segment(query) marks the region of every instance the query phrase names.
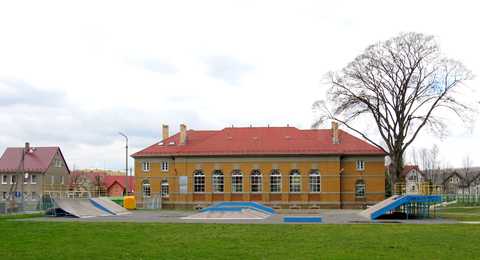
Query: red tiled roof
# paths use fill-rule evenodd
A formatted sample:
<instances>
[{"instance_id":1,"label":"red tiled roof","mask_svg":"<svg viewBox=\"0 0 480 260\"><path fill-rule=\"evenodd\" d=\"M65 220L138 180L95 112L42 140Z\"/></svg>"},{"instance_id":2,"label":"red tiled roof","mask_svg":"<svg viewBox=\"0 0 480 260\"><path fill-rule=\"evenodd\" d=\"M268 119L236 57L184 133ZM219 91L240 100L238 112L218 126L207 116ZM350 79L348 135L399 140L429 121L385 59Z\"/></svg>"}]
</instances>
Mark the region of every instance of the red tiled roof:
<instances>
[{"instance_id":1,"label":"red tiled roof","mask_svg":"<svg viewBox=\"0 0 480 260\"><path fill-rule=\"evenodd\" d=\"M187 130L187 143L184 145L179 145L179 133L166 139L152 145L132 155L132 157L165 156L176 155L189 156L230 155L318 155L322 154L343 155L386 155L383 151L376 147L344 131L339 130L340 144L333 144L332 139L332 133L330 129L318 129L300 130L294 127L250 127L246 128L227 128L217 131L205 131Z\"/></svg>"},{"instance_id":2,"label":"red tiled roof","mask_svg":"<svg viewBox=\"0 0 480 260\"><path fill-rule=\"evenodd\" d=\"M24 165L24 170L34 172L43 172L47 171L57 151L61 152L59 147L33 147L29 152L25 154ZM22 154L25 148L15 147L8 147L5 151L0 159L0 172L15 172L20 169Z\"/></svg>"},{"instance_id":3,"label":"red tiled roof","mask_svg":"<svg viewBox=\"0 0 480 260\"><path fill-rule=\"evenodd\" d=\"M111 187L115 182L119 184L122 188L125 188L126 186L126 182L125 184L126 179L125 176L110 176L108 175L104 177L104 180L105 186L107 189ZM135 176L129 176L128 179L129 192L134 192L134 188Z\"/></svg>"}]
</instances>

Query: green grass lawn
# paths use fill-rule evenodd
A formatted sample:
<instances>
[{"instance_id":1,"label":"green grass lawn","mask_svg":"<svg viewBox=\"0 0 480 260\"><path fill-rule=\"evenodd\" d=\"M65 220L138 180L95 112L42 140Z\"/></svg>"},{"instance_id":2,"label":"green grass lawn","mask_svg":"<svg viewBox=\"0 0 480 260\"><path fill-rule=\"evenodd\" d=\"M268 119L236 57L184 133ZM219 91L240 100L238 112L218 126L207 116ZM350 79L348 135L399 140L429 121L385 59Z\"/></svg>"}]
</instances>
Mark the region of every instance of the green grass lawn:
<instances>
[{"instance_id":1,"label":"green grass lawn","mask_svg":"<svg viewBox=\"0 0 480 260\"><path fill-rule=\"evenodd\" d=\"M437 215L444 218L448 218L457 220L462 221L480 221L480 207L465 207L451 206L449 207L441 208L437 209Z\"/></svg>"},{"instance_id":2,"label":"green grass lawn","mask_svg":"<svg viewBox=\"0 0 480 260\"><path fill-rule=\"evenodd\" d=\"M478 249L480 242L480 225L417 225L395 224L339 225L269 225L189 224L132 223L41 222L15 221L2 219L0 223L0 259L159 259L307 259L344 258L367 259L374 258L405 259L468 259L479 258Z\"/></svg>"}]
</instances>

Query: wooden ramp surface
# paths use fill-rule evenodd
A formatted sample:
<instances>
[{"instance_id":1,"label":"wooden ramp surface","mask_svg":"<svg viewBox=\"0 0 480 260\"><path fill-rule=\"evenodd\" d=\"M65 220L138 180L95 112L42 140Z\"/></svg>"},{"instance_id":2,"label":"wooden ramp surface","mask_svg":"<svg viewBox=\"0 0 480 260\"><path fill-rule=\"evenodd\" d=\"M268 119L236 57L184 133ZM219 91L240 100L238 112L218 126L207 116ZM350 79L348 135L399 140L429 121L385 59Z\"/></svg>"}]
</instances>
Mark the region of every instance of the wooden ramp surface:
<instances>
[{"instance_id":1,"label":"wooden ramp surface","mask_svg":"<svg viewBox=\"0 0 480 260\"><path fill-rule=\"evenodd\" d=\"M80 218L96 217L103 216L110 216L113 215L96 207L87 199L55 199L55 204L57 208L59 208L73 216Z\"/></svg>"},{"instance_id":2,"label":"wooden ramp surface","mask_svg":"<svg viewBox=\"0 0 480 260\"><path fill-rule=\"evenodd\" d=\"M128 210L114 202L108 198L102 197L98 197L100 198L91 198L92 203L97 204L101 207L102 207L107 211L115 215L121 215L130 214L130 212Z\"/></svg>"}]
</instances>

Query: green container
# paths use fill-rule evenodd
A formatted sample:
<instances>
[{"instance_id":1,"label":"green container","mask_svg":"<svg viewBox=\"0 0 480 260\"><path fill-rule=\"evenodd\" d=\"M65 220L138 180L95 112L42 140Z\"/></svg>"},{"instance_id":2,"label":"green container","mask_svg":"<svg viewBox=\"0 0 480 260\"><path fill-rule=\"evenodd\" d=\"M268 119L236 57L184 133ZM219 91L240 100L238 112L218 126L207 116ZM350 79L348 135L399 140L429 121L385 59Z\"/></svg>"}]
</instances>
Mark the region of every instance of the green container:
<instances>
[{"instance_id":1,"label":"green container","mask_svg":"<svg viewBox=\"0 0 480 260\"><path fill-rule=\"evenodd\" d=\"M124 205L124 198L122 197L109 197L109 199L121 206L123 207Z\"/></svg>"}]
</instances>

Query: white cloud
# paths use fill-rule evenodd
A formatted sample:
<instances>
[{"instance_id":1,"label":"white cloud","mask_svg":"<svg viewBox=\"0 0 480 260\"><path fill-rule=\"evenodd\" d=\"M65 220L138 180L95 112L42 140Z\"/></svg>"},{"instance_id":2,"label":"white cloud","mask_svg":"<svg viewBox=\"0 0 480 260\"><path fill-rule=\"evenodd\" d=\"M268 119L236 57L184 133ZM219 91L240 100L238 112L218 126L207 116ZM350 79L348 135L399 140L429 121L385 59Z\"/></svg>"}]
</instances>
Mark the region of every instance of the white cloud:
<instances>
[{"instance_id":1,"label":"white cloud","mask_svg":"<svg viewBox=\"0 0 480 260\"><path fill-rule=\"evenodd\" d=\"M312 103L325 95L320 83L325 72L340 69L370 44L393 36L403 31L416 31L436 35L446 55L462 61L476 73L480 73L480 61L476 55L480 40L476 26L480 19L477 14L478 6L474 1L333 1L120 1L9 1L0 3L0 79L14 79L40 92L25 93L21 87L10 93L1 97L1 122L10 126L0 132L0 149L20 145L27 140L44 145L61 144L69 160L78 167L97 165L121 169L123 164L122 140L116 132L124 131L131 135L132 150L139 149L159 137L162 123L167 123L174 127L183 122L196 129L217 129L229 125L293 125L307 129L313 121ZM461 164L461 152L451 153L447 151L466 151L465 145L480 146L478 130L469 135L454 128L452 135L443 141L431 140L439 143L446 158L454 164ZM31 97L43 97L36 103ZM480 153L473 159L480 163ZM470 85L478 84L478 79Z\"/></svg>"}]
</instances>

